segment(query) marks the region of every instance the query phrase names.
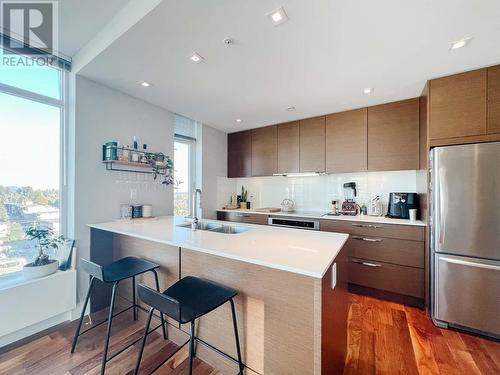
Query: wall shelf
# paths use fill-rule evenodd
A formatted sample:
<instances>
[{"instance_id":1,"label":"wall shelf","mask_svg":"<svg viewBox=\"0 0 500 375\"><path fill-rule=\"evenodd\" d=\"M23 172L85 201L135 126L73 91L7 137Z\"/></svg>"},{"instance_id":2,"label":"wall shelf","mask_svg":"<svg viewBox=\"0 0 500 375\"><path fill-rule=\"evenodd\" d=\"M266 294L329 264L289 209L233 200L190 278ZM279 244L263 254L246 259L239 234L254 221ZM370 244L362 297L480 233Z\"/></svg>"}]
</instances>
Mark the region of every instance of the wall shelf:
<instances>
[{"instance_id":1,"label":"wall shelf","mask_svg":"<svg viewBox=\"0 0 500 375\"><path fill-rule=\"evenodd\" d=\"M149 164L134 162L115 160L106 160L102 163L106 165L106 170L115 171L129 172L149 174L153 174L155 173L152 166ZM167 170L166 166L162 166L158 168L157 175L165 175Z\"/></svg>"}]
</instances>

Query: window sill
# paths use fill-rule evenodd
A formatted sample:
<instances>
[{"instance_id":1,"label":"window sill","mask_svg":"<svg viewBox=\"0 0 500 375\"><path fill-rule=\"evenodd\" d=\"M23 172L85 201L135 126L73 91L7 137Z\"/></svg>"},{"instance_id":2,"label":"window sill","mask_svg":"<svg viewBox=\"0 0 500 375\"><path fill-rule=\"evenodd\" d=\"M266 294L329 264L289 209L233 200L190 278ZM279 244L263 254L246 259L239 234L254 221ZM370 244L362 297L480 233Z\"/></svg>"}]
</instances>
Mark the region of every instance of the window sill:
<instances>
[{"instance_id":1,"label":"window sill","mask_svg":"<svg viewBox=\"0 0 500 375\"><path fill-rule=\"evenodd\" d=\"M58 271L50 275L44 277L32 279L25 279L22 272L17 272L10 275L7 275L0 277L0 292L7 290L14 289L17 287L21 287L29 284L41 282L48 279L52 278L56 278L61 276L61 274L65 274L68 272L77 272L70 269L65 271L58 270Z\"/></svg>"}]
</instances>

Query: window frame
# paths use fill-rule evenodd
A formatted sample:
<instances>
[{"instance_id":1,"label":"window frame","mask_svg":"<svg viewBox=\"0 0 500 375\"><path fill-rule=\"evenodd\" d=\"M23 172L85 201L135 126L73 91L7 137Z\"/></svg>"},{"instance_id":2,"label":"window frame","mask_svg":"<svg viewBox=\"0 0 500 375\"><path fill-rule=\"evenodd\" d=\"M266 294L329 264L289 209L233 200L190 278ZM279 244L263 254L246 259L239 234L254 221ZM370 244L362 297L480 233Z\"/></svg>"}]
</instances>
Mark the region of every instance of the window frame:
<instances>
[{"instance_id":1,"label":"window frame","mask_svg":"<svg viewBox=\"0 0 500 375\"><path fill-rule=\"evenodd\" d=\"M59 108L60 112L59 131L59 150L60 154L59 167L59 210L60 214L59 218L60 234L64 236L68 234L68 220L67 216L68 210L68 195L67 162L68 156L67 152L68 128L67 108L68 98L68 72L57 68L53 68L59 70L59 81L60 99L57 99L3 83L0 82L0 93L15 96L24 99ZM0 276L0 284L5 282L12 283L20 277L22 271L8 273Z\"/></svg>"},{"instance_id":2,"label":"window frame","mask_svg":"<svg viewBox=\"0 0 500 375\"><path fill-rule=\"evenodd\" d=\"M188 193L187 216L191 215L192 209L192 197L194 192L196 188L196 155L197 139L191 137L185 136L178 134L174 134L174 149L175 147L175 143L182 143L188 145L189 149L188 172L189 184L188 189ZM175 205L175 190L173 200ZM175 158L174 160L174 169L175 167ZM175 178L175 171L174 176Z\"/></svg>"}]
</instances>

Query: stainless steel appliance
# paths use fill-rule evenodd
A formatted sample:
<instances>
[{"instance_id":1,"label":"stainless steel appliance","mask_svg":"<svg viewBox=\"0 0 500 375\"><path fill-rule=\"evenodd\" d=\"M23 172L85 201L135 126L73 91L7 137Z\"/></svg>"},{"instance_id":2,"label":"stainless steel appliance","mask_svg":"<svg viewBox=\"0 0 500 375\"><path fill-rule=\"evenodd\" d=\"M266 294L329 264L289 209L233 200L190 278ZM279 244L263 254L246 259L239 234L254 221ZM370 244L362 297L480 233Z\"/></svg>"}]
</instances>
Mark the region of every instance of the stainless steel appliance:
<instances>
[{"instance_id":1,"label":"stainless steel appliance","mask_svg":"<svg viewBox=\"0 0 500 375\"><path fill-rule=\"evenodd\" d=\"M341 214L346 215L353 215L351 216L357 215L358 211L358 206L355 201L356 195L357 195L356 184L355 182L343 183L345 201L342 203Z\"/></svg>"},{"instance_id":2,"label":"stainless steel appliance","mask_svg":"<svg viewBox=\"0 0 500 375\"><path fill-rule=\"evenodd\" d=\"M431 240L431 256L432 314L435 324L444 327L451 326L472 331L500 339L500 166L500 142L489 143L441 147L434 148L431 152Z\"/></svg>"},{"instance_id":3,"label":"stainless steel appliance","mask_svg":"<svg viewBox=\"0 0 500 375\"><path fill-rule=\"evenodd\" d=\"M391 192L389 195L388 211L386 216L392 218L409 219L409 209L419 209L419 201L417 193L399 193Z\"/></svg>"},{"instance_id":4,"label":"stainless steel appliance","mask_svg":"<svg viewBox=\"0 0 500 375\"><path fill-rule=\"evenodd\" d=\"M319 219L309 218L292 217L274 216L270 216L268 219L268 223L269 225L285 227L301 229L317 230L321 229L319 227L320 223Z\"/></svg>"}]
</instances>

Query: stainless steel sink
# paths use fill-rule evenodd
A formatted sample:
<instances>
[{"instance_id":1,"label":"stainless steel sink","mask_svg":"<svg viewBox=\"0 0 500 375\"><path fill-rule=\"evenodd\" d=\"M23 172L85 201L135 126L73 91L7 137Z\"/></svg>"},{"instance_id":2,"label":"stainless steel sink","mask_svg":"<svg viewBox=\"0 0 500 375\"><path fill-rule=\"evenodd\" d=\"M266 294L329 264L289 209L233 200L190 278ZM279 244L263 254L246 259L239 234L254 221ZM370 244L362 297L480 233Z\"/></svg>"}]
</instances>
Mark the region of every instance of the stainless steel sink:
<instances>
[{"instance_id":1,"label":"stainless steel sink","mask_svg":"<svg viewBox=\"0 0 500 375\"><path fill-rule=\"evenodd\" d=\"M197 229L200 230L206 230L208 231L220 228L222 227L222 225L214 223L206 222L198 222L197 225ZM191 223L187 222L189 223L185 223L177 225L178 227L191 228Z\"/></svg>"},{"instance_id":2,"label":"stainless steel sink","mask_svg":"<svg viewBox=\"0 0 500 375\"><path fill-rule=\"evenodd\" d=\"M212 229L209 231L227 234L236 234L248 231L248 228L246 227L236 226L222 225L222 226L218 228Z\"/></svg>"},{"instance_id":3,"label":"stainless steel sink","mask_svg":"<svg viewBox=\"0 0 500 375\"><path fill-rule=\"evenodd\" d=\"M224 225L215 223L205 222L197 222L197 229L226 234L236 234L248 231L248 228L242 226ZM191 228L191 223L183 223L176 226L186 228Z\"/></svg>"}]
</instances>

